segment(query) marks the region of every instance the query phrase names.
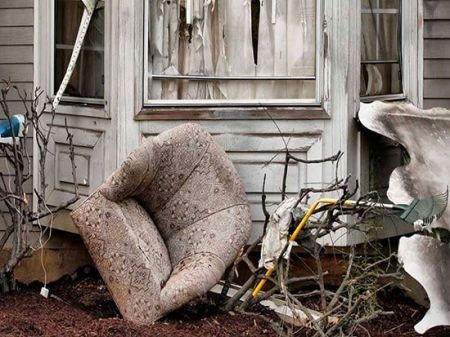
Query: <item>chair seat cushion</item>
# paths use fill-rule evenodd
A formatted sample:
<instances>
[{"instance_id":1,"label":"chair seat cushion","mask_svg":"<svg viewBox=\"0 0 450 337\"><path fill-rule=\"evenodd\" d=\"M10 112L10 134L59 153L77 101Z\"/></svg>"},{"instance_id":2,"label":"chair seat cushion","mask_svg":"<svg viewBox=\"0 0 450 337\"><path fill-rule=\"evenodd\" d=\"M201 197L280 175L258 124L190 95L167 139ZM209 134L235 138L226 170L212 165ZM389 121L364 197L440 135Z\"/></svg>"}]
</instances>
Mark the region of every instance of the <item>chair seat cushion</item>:
<instances>
[{"instance_id":1,"label":"chair seat cushion","mask_svg":"<svg viewBox=\"0 0 450 337\"><path fill-rule=\"evenodd\" d=\"M96 192L72 213L72 217L80 232L92 258L114 299L122 315L135 322L144 324L155 320L161 316L160 293L170 275L172 266L166 246L159 232L147 212L134 199L127 199L121 202L110 202L98 192Z\"/></svg>"}]
</instances>

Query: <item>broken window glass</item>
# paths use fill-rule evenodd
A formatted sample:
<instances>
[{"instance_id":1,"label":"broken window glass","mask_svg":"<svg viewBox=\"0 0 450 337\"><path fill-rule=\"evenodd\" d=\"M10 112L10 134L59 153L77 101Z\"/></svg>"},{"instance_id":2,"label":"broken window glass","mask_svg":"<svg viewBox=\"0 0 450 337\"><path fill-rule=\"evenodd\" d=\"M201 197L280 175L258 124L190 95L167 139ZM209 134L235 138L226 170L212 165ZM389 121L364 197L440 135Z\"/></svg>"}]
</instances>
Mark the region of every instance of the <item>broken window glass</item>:
<instances>
[{"instance_id":1,"label":"broken window glass","mask_svg":"<svg viewBox=\"0 0 450 337\"><path fill-rule=\"evenodd\" d=\"M402 84L401 63L401 0L362 0L361 31L361 75L360 96L372 96L398 94L403 92Z\"/></svg>"},{"instance_id":2,"label":"broken window glass","mask_svg":"<svg viewBox=\"0 0 450 337\"><path fill-rule=\"evenodd\" d=\"M316 61L316 0L177 0L149 0L148 67L148 99L153 100L208 100L229 99L233 100L270 99L315 99Z\"/></svg>"},{"instance_id":3,"label":"broken window glass","mask_svg":"<svg viewBox=\"0 0 450 337\"><path fill-rule=\"evenodd\" d=\"M96 9L93 14L77 63L65 92L65 96L75 97L98 98L104 98L104 1L99 1ZM54 36L55 40L54 51L54 87L55 93L58 88L63 78L71 56L84 9L83 2L78 0L55 0L55 17Z\"/></svg>"}]
</instances>

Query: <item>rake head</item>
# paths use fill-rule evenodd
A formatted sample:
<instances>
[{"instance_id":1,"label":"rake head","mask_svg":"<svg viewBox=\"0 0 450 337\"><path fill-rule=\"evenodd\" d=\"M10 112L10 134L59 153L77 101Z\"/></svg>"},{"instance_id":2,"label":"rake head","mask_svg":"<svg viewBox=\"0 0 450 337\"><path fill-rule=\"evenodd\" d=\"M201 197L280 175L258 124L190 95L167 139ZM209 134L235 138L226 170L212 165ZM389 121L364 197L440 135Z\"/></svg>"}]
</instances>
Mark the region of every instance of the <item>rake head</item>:
<instances>
[{"instance_id":1,"label":"rake head","mask_svg":"<svg viewBox=\"0 0 450 337\"><path fill-rule=\"evenodd\" d=\"M413 224L420 219L424 225L429 225L441 217L447 207L448 201L448 187L446 192L423 199L414 199L410 205L402 205L403 212L399 217L408 223Z\"/></svg>"}]
</instances>

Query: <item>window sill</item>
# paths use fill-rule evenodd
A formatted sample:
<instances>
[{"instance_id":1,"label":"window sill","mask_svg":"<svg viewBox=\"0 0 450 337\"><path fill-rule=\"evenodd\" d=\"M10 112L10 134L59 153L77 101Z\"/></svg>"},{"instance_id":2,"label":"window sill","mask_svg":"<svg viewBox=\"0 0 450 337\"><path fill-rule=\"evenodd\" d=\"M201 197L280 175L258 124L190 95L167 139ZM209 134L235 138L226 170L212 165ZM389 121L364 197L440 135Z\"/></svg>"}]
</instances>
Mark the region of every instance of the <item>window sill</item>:
<instances>
[{"instance_id":1,"label":"window sill","mask_svg":"<svg viewBox=\"0 0 450 337\"><path fill-rule=\"evenodd\" d=\"M268 120L272 119L289 120L317 120L330 119L331 117L322 106L318 106L300 107L255 107L241 108L237 107L233 108L229 107L225 108L221 107L170 107L166 108L156 107L145 107L133 118L138 121L157 120L249 120Z\"/></svg>"},{"instance_id":2,"label":"window sill","mask_svg":"<svg viewBox=\"0 0 450 337\"><path fill-rule=\"evenodd\" d=\"M366 96L360 97L360 102L367 103L369 103L375 101L403 101L407 100L407 96L404 94L392 94L388 95L370 96Z\"/></svg>"},{"instance_id":3,"label":"window sill","mask_svg":"<svg viewBox=\"0 0 450 337\"><path fill-rule=\"evenodd\" d=\"M92 104L77 102L73 102L61 101L56 110L57 114L67 115L80 116L100 118L109 118L108 112L105 104Z\"/></svg>"}]
</instances>

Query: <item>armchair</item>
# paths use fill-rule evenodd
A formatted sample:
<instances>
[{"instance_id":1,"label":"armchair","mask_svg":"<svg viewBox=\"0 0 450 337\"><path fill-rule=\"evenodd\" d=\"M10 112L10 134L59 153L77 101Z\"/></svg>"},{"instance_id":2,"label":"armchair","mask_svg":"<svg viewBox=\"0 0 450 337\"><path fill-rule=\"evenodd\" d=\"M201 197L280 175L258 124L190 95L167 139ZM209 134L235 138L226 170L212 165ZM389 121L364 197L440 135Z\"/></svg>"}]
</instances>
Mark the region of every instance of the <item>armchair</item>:
<instances>
[{"instance_id":1,"label":"armchair","mask_svg":"<svg viewBox=\"0 0 450 337\"><path fill-rule=\"evenodd\" d=\"M80 232L93 259L124 318L139 324L149 324L191 300L205 293L219 281L227 266L231 264L240 250L249 239L251 223L248 201L238 175L224 151L203 128L194 124L184 124L145 141L141 146L130 154L128 158L117 171L76 209L72 213L73 220Z\"/></svg>"}]
</instances>

